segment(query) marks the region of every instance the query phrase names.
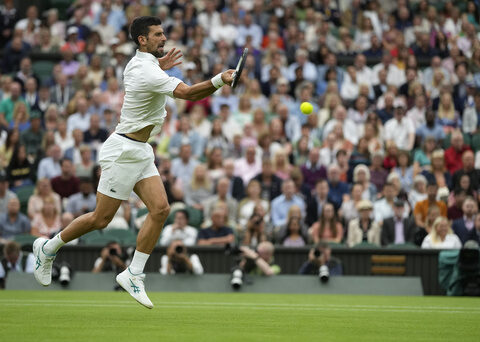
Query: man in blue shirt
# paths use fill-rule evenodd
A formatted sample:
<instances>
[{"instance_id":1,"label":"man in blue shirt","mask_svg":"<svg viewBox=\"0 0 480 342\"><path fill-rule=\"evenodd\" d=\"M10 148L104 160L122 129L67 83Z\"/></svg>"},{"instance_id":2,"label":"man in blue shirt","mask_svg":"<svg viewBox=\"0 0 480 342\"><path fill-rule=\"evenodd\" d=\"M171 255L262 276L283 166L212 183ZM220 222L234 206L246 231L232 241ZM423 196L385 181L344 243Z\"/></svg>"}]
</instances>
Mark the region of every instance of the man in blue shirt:
<instances>
[{"instance_id":1,"label":"man in blue shirt","mask_svg":"<svg viewBox=\"0 0 480 342\"><path fill-rule=\"evenodd\" d=\"M348 185L340 180L340 168L336 165L331 165L328 169L328 174L329 192L328 196L334 205L336 210L338 210L342 204L344 195L349 194Z\"/></svg>"},{"instance_id":2,"label":"man in blue shirt","mask_svg":"<svg viewBox=\"0 0 480 342\"><path fill-rule=\"evenodd\" d=\"M0 242L7 240L12 240L16 235L25 234L29 234L31 229L30 222L28 218L24 214L20 213L20 204L19 199L15 197L10 199L7 205L7 212L0 214Z\"/></svg>"},{"instance_id":3,"label":"man in blue shirt","mask_svg":"<svg viewBox=\"0 0 480 342\"><path fill-rule=\"evenodd\" d=\"M234 240L235 240L232 228L225 226L226 219L226 215L224 209L220 208L216 208L211 215L212 226L208 228L200 230L198 236L197 245L220 245L224 246L228 244L233 244Z\"/></svg>"},{"instance_id":4,"label":"man in blue shirt","mask_svg":"<svg viewBox=\"0 0 480 342\"><path fill-rule=\"evenodd\" d=\"M305 203L301 196L295 195L295 185L292 179L288 179L283 181L282 188L282 194L274 199L271 203L271 216L274 227L279 227L287 223L288 212L291 206L295 205L299 206L302 212L302 217L305 217Z\"/></svg>"},{"instance_id":5,"label":"man in blue shirt","mask_svg":"<svg viewBox=\"0 0 480 342\"><path fill-rule=\"evenodd\" d=\"M422 125L417 129L416 134L418 139L421 144L427 136L433 136L435 139L438 145L440 145L445 137L445 134L442 126L436 121L436 117L435 112L431 109L427 109L425 116L426 123Z\"/></svg>"}]
</instances>

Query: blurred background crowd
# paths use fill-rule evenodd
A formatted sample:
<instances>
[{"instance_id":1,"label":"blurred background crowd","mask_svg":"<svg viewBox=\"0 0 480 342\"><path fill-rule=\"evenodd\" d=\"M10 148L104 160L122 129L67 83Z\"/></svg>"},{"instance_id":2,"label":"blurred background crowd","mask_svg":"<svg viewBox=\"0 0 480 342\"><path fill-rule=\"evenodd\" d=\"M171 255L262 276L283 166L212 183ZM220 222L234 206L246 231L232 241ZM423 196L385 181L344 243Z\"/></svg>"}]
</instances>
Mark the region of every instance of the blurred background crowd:
<instances>
[{"instance_id":1,"label":"blurred background crowd","mask_svg":"<svg viewBox=\"0 0 480 342\"><path fill-rule=\"evenodd\" d=\"M131 21L142 14L160 16L168 39L166 49L177 48L183 52L182 64L166 72L190 85L208 79L223 70L234 67L244 47L250 50L241 82L234 92L226 85L210 97L195 103L168 98L166 118L161 133L150 138L172 210L159 243L166 246L179 239L186 245L223 245L234 242L253 247L264 241L294 247L325 241L352 246L363 244L379 246L413 244L427 248L459 248L468 240L480 240L480 216L478 212L480 153L480 78L479 1L249 0L129 0L42 0L20 11L12 0L4 0L0 8L1 79L0 83L0 238L2 242L26 235L51 237L76 217L95 208L95 193L101 171L97 163L98 151L118 122L123 100L123 70L136 49L127 32ZM124 202L105 232L124 230L135 235L146 215L145 205L134 193ZM299 106L304 100L313 103L314 113L302 115Z\"/></svg>"}]
</instances>

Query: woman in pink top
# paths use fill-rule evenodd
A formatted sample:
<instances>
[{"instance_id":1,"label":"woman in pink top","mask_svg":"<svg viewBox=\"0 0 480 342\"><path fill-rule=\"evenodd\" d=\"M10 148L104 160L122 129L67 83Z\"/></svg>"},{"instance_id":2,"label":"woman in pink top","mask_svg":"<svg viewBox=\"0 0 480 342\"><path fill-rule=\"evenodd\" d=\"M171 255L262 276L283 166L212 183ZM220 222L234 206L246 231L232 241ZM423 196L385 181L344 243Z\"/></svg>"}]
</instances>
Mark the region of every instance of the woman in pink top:
<instances>
[{"instance_id":1,"label":"woman in pink top","mask_svg":"<svg viewBox=\"0 0 480 342\"><path fill-rule=\"evenodd\" d=\"M52 197L58 212L61 213L61 200L59 195L52 190L50 180L46 178L41 179L37 180L36 189L35 187L34 194L29 198L28 205L28 215L30 219L33 219L34 215L42 210L44 202L47 197Z\"/></svg>"},{"instance_id":2,"label":"woman in pink top","mask_svg":"<svg viewBox=\"0 0 480 342\"><path fill-rule=\"evenodd\" d=\"M343 229L342 225L337 218L334 207L331 203L326 203L323 207L319 220L312 225L309 230L309 234L311 235L312 239L315 244L321 241L333 242L340 243L343 237Z\"/></svg>"},{"instance_id":3,"label":"woman in pink top","mask_svg":"<svg viewBox=\"0 0 480 342\"><path fill-rule=\"evenodd\" d=\"M40 212L35 214L33 218L31 226L32 225L31 234L35 236L48 238L52 236L56 233L61 229L61 225L60 214L57 209L55 201L53 196L47 196L43 201L43 206Z\"/></svg>"}]
</instances>

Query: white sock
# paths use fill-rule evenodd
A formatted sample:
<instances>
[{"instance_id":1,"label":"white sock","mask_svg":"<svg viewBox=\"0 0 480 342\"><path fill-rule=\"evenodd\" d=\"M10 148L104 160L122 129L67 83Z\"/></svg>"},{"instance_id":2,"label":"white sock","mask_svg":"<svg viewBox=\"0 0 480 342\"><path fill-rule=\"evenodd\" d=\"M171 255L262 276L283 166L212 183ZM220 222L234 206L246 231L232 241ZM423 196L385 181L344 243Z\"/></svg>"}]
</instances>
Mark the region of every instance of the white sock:
<instances>
[{"instance_id":1,"label":"white sock","mask_svg":"<svg viewBox=\"0 0 480 342\"><path fill-rule=\"evenodd\" d=\"M140 252L137 250L135 250L133 258L130 265L129 266L130 272L135 275L143 273L144 268L147 261L150 255Z\"/></svg>"},{"instance_id":2,"label":"white sock","mask_svg":"<svg viewBox=\"0 0 480 342\"><path fill-rule=\"evenodd\" d=\"M43 247L43 252L47 254L52 254L50 255L56 254L56 253L65 243L61 238L60 234L59 232L56 236L49 240L47 242Z\"/></svg>"}]
</instances>

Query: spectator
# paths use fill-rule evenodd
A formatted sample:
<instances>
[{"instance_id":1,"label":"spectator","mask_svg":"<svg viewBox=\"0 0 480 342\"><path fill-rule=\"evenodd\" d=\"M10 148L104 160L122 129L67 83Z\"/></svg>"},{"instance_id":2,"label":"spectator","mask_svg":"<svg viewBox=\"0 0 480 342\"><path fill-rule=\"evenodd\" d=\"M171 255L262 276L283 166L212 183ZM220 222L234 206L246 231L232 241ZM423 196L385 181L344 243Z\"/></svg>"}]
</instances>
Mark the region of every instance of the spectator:
<instances>
[{"instance_id":1,"label":"spectator","mask_svg":"<svg viewBox=\"0 0 480 342\"><path fill-rule=\"evenodd\" d=\"M191 179L186 188L185 193L185 203L188 205L200 210L204 210L205 202L213 193L213 187L210 180L207 176L206 166L203 164L198 164L195 168Z\"/></svg>"},{"instance_id":2,"label":"spectator","mask_svg":"<svg viewBox=\"0 0 480 342\"><path fill-rule=\"evenodd\" d=\"M384 155L382 151L376 151L372 156L372 164L370 167L370 177L372 184L374 184L378 193L381 193L383 189L388 175L388 171L384 169L383 165Z\"/></svg>"},{"instance_id":3,"label":"spectator","mask_svg":"<svg viewBox=\"0 0 480 342\"><path fill-rule=\"evenodd\" d=\"M18 103L22 103L26 105L28 112L30 109L24 98L21 95L21 87L20 83L16 82L12 82L10 86L10 97L3 99L0 103L0 125L5 126L3 127L8 127L10 123L13 119L14 109Z\"/></svg>"},{"instance_id":4,"label":"spectator","mask_svg":"<svg viewBox=\"0 0 480 342\"><path fill-rule=\"evenodd\" d=\"M94 266L92 270L93 273L108 272L114 272L116 273L121 272L126 269L127 265L126 259L127 258L120 245L116 242L112 241L102 248L100 255L95 261Z\"/></svg>"},{"instance_id":5,"label":"spectator","mask_svg":"<svg viewBox=\"0 0 480 342\"><path fill-rule=\"evenodd\" d=\"M331 256L331 248L327 243L323 242L319 242L315 247L311 248L309 252L308 259L301 267L298 274L307 275L318 275L320 266L325 265L329 268L329 274L332 276L339 276L343 275L343 269L342 262L338 258Z\"/></svg>"},{"instance_id":6,"label":"spectator","mask_svg":"<svg viewBox=\"0 0 480 342\"><path fill-rule=\"evenodd\" d=\"M411 208L415 208L415 205L419 202L425 200L427 197L426 189L427 183L427 179L421 174L419 174L413 178L413 186L411 190L408 194L408 200L411 207Z\"/></svg>"},{"instance_id":7,"label":"spectator","mask_svg":"<svg viewBox=\"0 0 480 342\"><path fill-rule=\"evenodd\" d=\"M0 242L5 242L6 240L10 240L14 239L16 235L29 234L31 230L30 220L24 214L20 213L20 201L16 198L12 198L8 201L7 208L7 212L0 214Z\"/></svg>"},{"instance_id":8,"label":"spectator","mask_svg":"<svg viewBox=\"0 0 480 342\"><path fill-rule=\"evenodd\" d=\"M81 158L80 147L83 143L83 133L80 129L76 129L71 132L73 139L73 146L72 146L65 150L64 154L64 158L70 159L74 164L80 163L81 162Z\"/></svg>"},{"instance_id":9,"label":"spectator","mask_svg":"<svg viewBox=\"0 0 480 342\"><path fill-rule=\"evenodd\" d=\"M204 142L202 137L196 132L191 129L190 122L187 116L182 116L180 120L179 130L172 136L169 145L169 149L170 155L175 156L179 154L180 148L182 145L189 144L192 148L192 152L195 158L199 158L203 154L204 148Z\"/></svg>"},{"instance_id":10,"label":"spectator","mask_svg":"<svg viewBox=\"0 0 480 342\"><path fill-rule=\"evenodd\" d=\"M31 49L30 45L22 39L22 35L17 34L8 42L3 50L3 56L2 71L5 73L9 73L13 72L18 71L20 62L24 57L27 57Z\"/></svg>"},{"instance_id":11,"label":"spectator","mask_svg":"<svg viewBox=\"0 0 480 342\"><path fill-rule=\"evenodd\" d=\"M347 245L350 247L354 247L354 246L363 242L366 242L380 246L381 228L379 224L372 219L372 213L373 207L372 203L368 200L360 200L356 207L360 216L350 221L348 225L347 236Z\"/></svg>"},{"instance_id":12,"label":"spectator","mask_svg":"<svg viewBox=\"0 0 480 342\"><path fill-rule=\"evenodd\" d=\"M218 202L222 202L226 203L228 207L229 217L229 221L237 221L237 210L238 204L236 200L229 195L230 181L227 177L223 177L218 180L216 187L216 194L211 196L206 199L203 210L204 210L204 217L210 217L213 210L216 206Z\"/></svg>"},{"instance_id":13,"label":"spectator","mask_svg":"<svg viewBox=\"0 0 480 342\"><path fill-rule=\"evenodd\" d=\"M464 139L462 133L457 130L452 132L451 139L451 145L445 152L445 164L447 169L452 176L457 170L463 169L462 157L463 153L467 150L471 150L469 146L464 144Z\"/></svg>"},{"instance_id":14,"label":"spectator","mask_svg":"<svg viewBox=\"0 0 480 342\"><path fill-rule=\"evenodd\" d=\"M11 160L15 147L19 144L20 136L18 129L11 129L7 133L6 140L4 144L0 145L0 168L3 169L7 167ZM7 131L0 130L2 134Z\"/></svg>"},{"instance_id":15,"label":"spectator","mask_svg":"<svg viewBox=\"0 0 480 342\"><path fill-rule=\"evenodd\" d=\"M323 241L339 243L343 240L343 236L344 232L342 225L338 219L334 206L330 203L326 203L323 207L321 214L317 222L316 222L309 228L309 233L314 243L319 243L317 242Z\"/></svg>"},{"instance_id":16,"label":"spectator","mask_svg":"<svg viewBox=\"0 0 480 342\"><path fill-rule=\"evenodd\" d=\"M0 214L6 213L7 211L7 205L10 199L13 198L17 198L16 194L8 189L8 184L6 172L0 169Z\"/></svg>"},{"instance_id":17,"label":"spectator","mask_svg":"<svg viewBox=\"0 0 480 342\"><path fill-rule=\"evenodd\" d=\"M340 168L336 165L330 165L328 169L329 198L334 205L336 210L341 206L343 200L345 195L349 194L347 183L340 181Z\"/></svg>"},{"instance_id":18,"label":"spectator","mask_svg":"<svg viewBox=\"0 0 480 342\"><path fill-rule=\"evenodd\" d=\"M374 213L375 221L381 225L384 220L394 215L393 206L394 208L394 201L397 194L397 191L393 183L389 182L384 184L383 193L383 198L377 200L374 204Z\"/></svg>"},{"instance_id":19,"label":"spectator","mask_svg":"<svg viewBox=\"0 0 480 342\"><path fill-rule=\"evenodd\" d=\"M174 217L174 222L163 229L159 244L162 246L168 246L176 240L182 241L185 246L190 246L195 245L197 238L198 233L197 229L188 225L189 216L188 212L184 209L180 209L175 212Z\"/></svg>"},{"instance_id":20,"label":"spectator","mask_svg":"<svg viewBox=\"0 0 480 342\"><path fill-rule=\"evenodd\" d=\"M467 196L467 193L464 189L460 188L456 188L453 192L453 202L448 208L447 213L447 217L451 220L453 221L463 217L463 212L462 207L463 203Z\"/></svg>"},{"instance_id":21,"label":"spectator","mask_svg":"<svg viewBox=\"0 0 480 342\"><path fill-rule=\"evenodd\" d=\"M172 173L180 180L182 185L185 190L191 180L194 170L198 163L196 160L191 157L191 146L188 144L182 144L180 148L179 156L172 160Z\"/></svg>"},{"instance_id":22,"label":"spectator","mask_svg":"<svg viewBox=\"0 0 480 342\"><path fill-rule=\"evenodd\" d=\"M33 164L27 159L26 149L24 145L17 145L13 152L13 155L8 166L6 171L8 180L12 189L20 188L25 185L29 185L33 184L33 180L35 176L35 168Z\"/></svg>"},{"instance_id":23,"label":"spectator","mask_svg":"<svg viewBox=\"0 0 480 342\"><path fill-rule=\"evenodd\" d=\"M3 257L0 261L0 289L4 289L6 280L9 272L18 272L33 273L35 265L35 258L33 253L25 253L21 251L21 247L18 243L13 241L9 241L4 245L3 250Z\"/></svg>"},{"instance_id":24,"label":"spectator","mask_svg":"<svg viewBox=\"0 0 480 342\"><path fill-rule=\"evenodd\" d=\"M255 146L248 146L246 149L245 154L243 158L239 159L235 162L235 169L234 174L242 178L244 184L248 184L250 180L261 172L262 172L262 165L260 160L256 156L256 151Z\"/></svg>"},{"instance_id":25,"label":"spectator","mask_svg":"<svg viewBox=\"0 0 480 342\"><path fill-rule=\"evenodd\" d=\"M431 170L429 171L425 170L421 173L426 177L428 182L436 182L440 188L451 188L451 175L446 168L445 163L445 154L443 150L439 149L432 152L431 161Z\"/></svg>"},{"instance_id":26,"label":"spectator","mask_svg":"<svg viewBox=\"0 0 480 342\"><path fill-rule=\"evenodd\" d=\"M286 232L284 236L281 240L281 244L286 247L304 247L307 243L307 238L303 236L302 231L302 225L301 218L295 217L289 219L286 226Z\"/></svg>"},{"instance_id":27,"label":"spectator","mask_svg":"<svg viewBox=\"0 0 480 342\"><path fill-rule=\"evenodd\" d=\"M83 139L84 143L89 144L92 149L95 159L97 159L98 153L101 145L105 142L109 135L108 131L100 127L100 118L98 114L90 114L90 126L88 130L83 132Z\"/></svg>"},{"instance_id":28,"label":"spectator","mask_svg":"<svg viewBox=\"0 0 480 342\"><path fill-rule=\"evenodd\" d=\"M385 139L388 141L393 141L398 148L409 151L413 149L415 137L415 131L414 126L411 120L407 117L405 117L405 110L406 108L402 101L395 104L394 118L388 120L385 124Z\"/></svg>"},{"instance_id":29,"label":"spectator","mask_svg":"<svg viewBox=\"0 0 480 342\"><path fill-rule=\"evenodd\" d=\"M230 187L229 191L230 195L238 201L242 200L244 196L244 187L242 178L238 177L239 176L234 176L234 161L231 159L225 159L223 165L224 165L225 175L230 181Z\"/></svg>"},{"instance_id":30,"label":"spectator","mask_svg":"<svg viewBox=\"0 0 480 342\"><path fill-rule=\"evenodd\" d=\"M305 215L305 203L303 199L299 196L295 194L295 185L293 181L288 179L283 182L282 187L282 194L274 199L271 203L271 213L272 223L274 227L279 227L287 222L287 214L289 209L292 205L296 205L300 207L302 212L302 217L306 216Z\"/></svg>"},{"instance_id":31,"label":"spectator","mask_svg":"<svg viewBox=\"0 0 480 342\"><path fill-rule=\"evenodd\" d=\"M370 182L371 178L371 173L367 166L361 164L357 165L353 171L353 183L357 185L357 183L361 185L362 195L362 199L368 199L372 201L376 200L377 194L377 189L374 184Z\"/></svg>"},{"instance_id":32,"label":"spectator","mask_svg":"<svg viewBox=\"0 0 480 342\"><path fill-rule=\"evenodd\" d=\"M55 208L58 213L61 213L61 200L59 195L52 190L51 183L47 178L41 178L37 180L35 189L33 195L29 197L28 204L28 216L32 219L36 214L41 213L41 211L44 206L44 202L47 200L53 199Z\"/></svg>"},{"instance_id":33,"label":"spectator","mask_svg":"<svg viewBox=\"0 0 480 342\"><path fill-rule=\"evenodd\" d=\"M242 267L246 273L250 274L271 276L279 274L282 271L278 265L273 264L274 247L272 243L267 241L264 241L259 244L257 248L257 252L245 246L240 247L240 249L244 258L240 264L240 267Z\"/></svg>"},{"instance_id":34,"label":"spectator","mask_svg":"<svg viewBox=\"0 0 480 342\"><path fill-rule=\"evenodd\" d=\"M477 242L480 242L480 215L476 215L475 218L475 224L474 229L472 229L471 233L468 239L469 240L473 240Z\"/></svg>"},{"instance_id":35,"label":"spectator","mask_svg":"<svg viewBox=\"0 0 480 342\"><path fill-rule=\"evenodd\" d=\"M95 210L96 204L96 197L93 192L91 179L87 178L80 178L79 192L72 195L68 198L66 206L65 211L70 213L77 217L85 213L91 212Z\"/></svg>"},{"instance_id":36,"label":"spectator","mask_svg":"<svg viewBox=\"0 0 480 342\"><path fill-rule=\"evenodd\" d=\"M181 240L175 240L170 243L167 249L166 255L163 255L161 259L161 264L160 273L163 275L173 274L188 273L192 274L199 275L203 274L203 267L198 256L195 254L189 255L187 249L187 248Z\"/></svg>"},{"instance_id":37,"label":"spectator","mask_svg":"<svg viewBox=\"0 0 480 342\"><path fill-rule=\"evenodd\" d=\"M57 145L51 145L47 151L47 156L41 160L39 164L38 169L37 178L46 178L51 179L61 174L61 168L60 164L61 154L61 148Z\"/></svg>"},{"instance_id":38,"label":"spectator","mask_svg":"<svg viewBox=\"0 0 480 342\"><path fill-rule=\"evenodd\" d=\"M413 184L413 168L410 162L410 154L406 151L400 150L397 156L398 163L396 167L391 171L396 173L399 177L402 189L404 191L408 193L411 189Z\"/></svg>"},{"instance_id":39,"label":"spectator","mask_svg":"<svg viewBox=\"0 0 480 342\"><path fill-rule=\"evenodd\" d=\"M61 230L61 226L60 213L56 206L57 204L53 196L49 196L51 197L46 197L43 201L43 205L41 211L38 213L34 214L31 224L31 235L42 237L49 238L53 236Z\"/></svg>"},{"instance_id":40,"label":"spectator","mask_svg":"<svg viewBox=\"0 0 480 342\"><path fill-rule=\"evenodd\" d=\"M453 232L458 236L463 246L470 236L471 236L475 226L475 218L478 213L478 206L476 201L471 197L467 197L463 202L462 207L463 217L455 220L452 225Z\"/></svg>"},{"instance_id":41,"label":"spectator","mask_svg":"<svg viewBox=\"0 0 480 342\"><path fill-rule=\"evenodd\" d=\"M401 199L396 199L394 203L394 213L393 217L388 218L383 221L382 229L381 234L381 240L382 246L386 246L392 244L396 244L413 243L416 229L415 224L411 219L404 217L405 203Z\"/></svg>"},{"instance_id":42,"label":"spectator","mask_svg":"<svg viewBox=\"0 0 480 342\"><path fill-rule=\"evenodd\" d=\"M83 98L79 98L77 102L76 112L68 117L67 126L69 132L71 132L75 129L79 129L83 132L90 129L90 114L88 114L88 104L87 99Z\"/></svg>"},{"instance_id":43,"label":"spectator","mask_svg":"<svg viewBox=\"0 0 480 342\"><path fill-rule=\"evenodd\" d=\"M457 170L453 175L452 182L454 188L460 187L460 182L461 178L465 175L469 177L470 181L470 187L473 189L478 190L480 185L480 170L475 169L474 160L474 153L470 150L465 150L462 155L462 168Z\"/></svg>"},{"instance_id":44,"label":"spectator","mask_svg":"<svg viewBox=\"0 0 480 342\"><path fill-rule=\"evenodd\" d=\"M261 205L267 213L269 210L270 202L260 197L261 193L261 185L257 180L253 179L249 183L246 190L247 196L240 201L238 205L238 222L240 227L245 227L250 219L253 213L254 213L254 209L257 205ZM266 218L269 218L268 214Z\"/></svg>"},{"instance_id":45,"label":"spectator","mask_svg":"<svg viewBox=\"0 0 480 342\"><path fill-rule=\"evenodd\" d=\"M252 215L249 218L247 222L243 231L241 231L241 235L243 235L243 241L242 245L249 246L254 249L260 243L267 240L265 225L266 227L266 221L267 221L264 208L261 204L257 204L254 208Z\"/></svg>"},{"instance_id":46,"label":"spectator","mask_svg":"<svg viewBox=\"0 0 480 342\"><path fill-rule=\"evenodd\" d=\"M417 203L414 209L415 222L418 227L425 227L425 221L427 214L428 208L431 206L438 206L443 217L447 217L447 208L444 202L437 201L437 194L438 188L437 184L433 182L429 182L427 186L427 199L424 200Z\"/></svg>"},{"instance_id":47,"label":"spectator","mask_svg":"<svg viewBox=\"0 0 480 342\"><path fill-rule=\"evenodd\" d=\"M261 187L261 198L265 200L270 201L277 197L281 194L282 180L277 176L273 172L273 167L272 162L270 158L263 158L262 163L262 169L261 173L257 174L253 179L259 182Z\"/></svg>"},{"instance_id":48,"label":"spectator","mask_svg":"<svg viewBox=\"0 0 480 342\"><path fill-rule=\"evenodd\" d=\"M438 217L433 224L432 230L425 238L422 243L421 247L425 249L460 249L462 246L461 242L457 235L454 234L451 228L448 220L444 217Z\"/></svg>"},{"instance_id":49,"label":"spectator","mask_svg":"<svg viewBox=\"0 0 480 342\"><path fill-rule=\"evenodd\" d=\"M197 245L217 245L224 246L228 244L232 244L234 241L234 236L232 228L225 226L226 215L223 209L217 208L212 212L211 219L212 223L211 227L200 230L198 234L197 241Z\"/></svg>"},{"instance_id":50,"label":"spectator","mask_svg":"<svg viewBox=\"0 0 480 342\"><path fill-rule=\"evenodd\" d=\"M311 189L313 189L317 180L320 179L327 179L327 174L326 169L321 163L320 156L320 152L318 148L312 148L309 152L308 160L305 164L301 166L301 170L303 175L305 184Z\"/></svg>"},{"instance_id":51,"label":"spectator","mask_svg":"<svg viewBox=\"0 0 480 342\"><path fill-rule=\"evenodd\" d=\"M89 146L85 144L81 144L79 148L80 154L81 159L79 163L76 163L74 167L75 169L75 176L80 177L90 177L92 174L92 169L93 171L94 164L92 160L92 152Z\"/></svg>"},{"instance_id":52,"label":"spectator","mask_svg":"<svg viewBox=\"0 0 480 342\"><path fill-rule=\"evenodd\" d=\"M350 221L359 217L359 213L357 208L358 204L362 201L362 194L363 188L361 184L355 183L352 187L351 192L351 196L347 199L343 201L339 211L339 215L347 225Z\"/></svg>"},{"instance_id":53,"label":"spectator","mask_svg":"<svg viewBox=\"0 0 480 342\"><path fill-rule=\"evenodd\" d=\"M51 179L51 184L52 188L62 199L67 198L79 191L79 179L74 175L72 162L68 159L64 158L60 160L61 170L61 174L58 176Z\"/></svg>"}]
</instances>

